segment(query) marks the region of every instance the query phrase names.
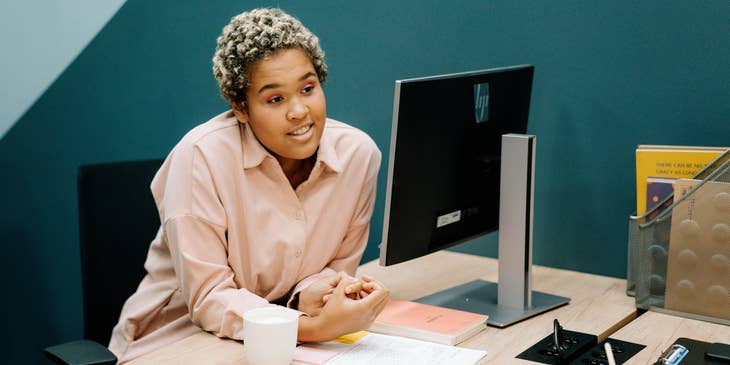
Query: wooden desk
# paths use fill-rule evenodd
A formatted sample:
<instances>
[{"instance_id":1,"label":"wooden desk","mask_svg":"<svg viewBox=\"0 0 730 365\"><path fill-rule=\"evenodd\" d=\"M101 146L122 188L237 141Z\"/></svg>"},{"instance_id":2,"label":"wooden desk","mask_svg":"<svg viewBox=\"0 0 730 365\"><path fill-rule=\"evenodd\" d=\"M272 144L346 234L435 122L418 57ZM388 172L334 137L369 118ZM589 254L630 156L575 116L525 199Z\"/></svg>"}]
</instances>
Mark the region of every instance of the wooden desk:
<instances>
[{"instance_id":1,"label":"wooden desk","mask_svg":"<svg viewBox=\"0 0 730 365\"><path fill-rule=\"evenodd\" d=\"M552 322L556 317L564 328L597 335L602 340L635 318L637 313L633 299L625 294L626 286L625 280L533 265L533 290L572 298L569 304L502 329L489 327L476 336L459 345L463 347L487 350L487 356L479 363L504 364L535 364L514 357L552 332ZM420 259L389 267L379 267L376 262L368 262L357 271L379 278L391 291L391 296L398 299L415 299L477 278L495 282L498 275L497 260L478 256L449 252L439 252Z\"/></svg>"},{"instance_id":2,"label":"wooden desk","mask_svg":"<svg viewBox=\"0 0 730 365\"><path fill-rule=\"evenodd\" d=\"M626 281L621 279L537 266L533 266L533 289L571 298L571 302L564 306L503 329L490 327L460 345L464 347L487 350L488 354L480 363L505 364L531 364L533 363L513 358L551 332L553 319L557 318L566 329L595 334L602 340L637 317L633 298L626 296ZM476 279L496 281L498 269L497 260L483 257L451 252L438 252L420 259L385 268L379 266L375 261L362 265L357 274L369 274L381 280L390 290L393 298L411 300ZM141 357L129 363L135 365L152 364L245 364L243 349L240 342L218 338L212 334L200 333Z\"/></svg>"},{"instance_id":3,"label":"wooden desk","mask_svg":"<svg viewBox=\"0 0 730 365\"><path fill-rule=\"evenodd\" d=\"M613 338L646 345L644 349L633 357L625 364L653 364L662 353L666 349L680 337L684 337L707 342L713 342L730 343L730 326L712 323L649 311L643 314L611 336Z\"/></svg>"}]
</instances>

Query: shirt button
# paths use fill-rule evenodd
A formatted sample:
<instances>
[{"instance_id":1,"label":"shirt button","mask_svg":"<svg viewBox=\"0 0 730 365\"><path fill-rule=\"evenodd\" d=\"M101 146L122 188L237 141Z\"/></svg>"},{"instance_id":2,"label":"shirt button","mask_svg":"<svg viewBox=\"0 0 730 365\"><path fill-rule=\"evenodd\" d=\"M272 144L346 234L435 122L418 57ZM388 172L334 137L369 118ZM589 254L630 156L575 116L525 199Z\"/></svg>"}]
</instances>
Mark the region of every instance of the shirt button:
<instances>
[{"instance_id":1,"label":"shirt button","mask_svg":"<svg viewBox=\"0 0 730 365\"><path fill-rule=\"evenodd\" d=\"M301 257L303 252L301 251L303 250L299 249L297 251L296 249L295 256L296 258L300 258Z\"/></svg>"},{"instance_id":2,"label":"shirt button","mask_svg":"<svg viewBox=\"0 0 730 365\"><path fill-rule=\"evenodd\" d=\"M304 214L301 210L297 210L295 214L295 218L298 220L303 220L304 218Z\"/></svg>"}]
</instances>

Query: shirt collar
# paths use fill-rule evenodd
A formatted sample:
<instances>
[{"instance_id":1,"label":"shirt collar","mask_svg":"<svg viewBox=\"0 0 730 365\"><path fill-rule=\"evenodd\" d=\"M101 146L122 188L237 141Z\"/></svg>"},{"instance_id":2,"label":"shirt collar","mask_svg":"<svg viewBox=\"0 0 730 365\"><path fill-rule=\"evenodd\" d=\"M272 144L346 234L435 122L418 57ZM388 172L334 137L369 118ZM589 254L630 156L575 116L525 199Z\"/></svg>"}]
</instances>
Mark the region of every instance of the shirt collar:
<instances>
[{"instance_id":1,"label":"shirt collar","mask_svg":"<svg viewBox=\"0 0 730 365\"><path fill-rule=\"evenodd\" d=\"M335 149L333 136L329 133L330 129L329 130L325 124L325 126L318 150L317 156L317 160L320 161L329 167L329 169L337 173L342 172L342 164L337 154ZM329 123L329 120L326 122Z\"/></svg>"},{"instance_id":2,"label":"shirt collar","mask_svg":"<svg viewBox=\"0 0 730 365\"><path fill-rule=\"evenodd\" d=\"M253 133L251 128L247 125L239 122L242 138L243 160L243 165L244 169L256 167L260 165L266 157L274 158L259 141ZM317 154L317 161L323 163L333 171L339 173L342 169L341 162L336 153L332 139L325 125L318 149Z\"/></svg>"},{"instance_id":3,"label":"shirt collar","mask_svg":"<svg viewBox=\"0 0 730 365\"><path fill-rule=\"evenodd\" d=\"M243 165L244 169L256 167L260 165L267 156L269 156L273 158L260 143L247 124L241 123L239 121L239 127L241 131L242 138L243 160Z\"/></svg>"}]
</instances>

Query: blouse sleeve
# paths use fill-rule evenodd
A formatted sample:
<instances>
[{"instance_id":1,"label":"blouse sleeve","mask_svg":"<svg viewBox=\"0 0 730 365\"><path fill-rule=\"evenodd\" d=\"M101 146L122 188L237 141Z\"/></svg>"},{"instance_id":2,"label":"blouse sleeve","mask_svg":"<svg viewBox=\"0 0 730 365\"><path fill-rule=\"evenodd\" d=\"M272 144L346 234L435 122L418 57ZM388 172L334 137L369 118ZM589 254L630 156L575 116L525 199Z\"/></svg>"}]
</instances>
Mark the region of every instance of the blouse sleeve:
<instances>
[{"instance_id":1,"label":"blouse sleeve","mask_svg":"<svg viewBox=\"0 0 730 365\"><path fill-rule=\"evenodd\" d=\"M166 178L159 183L164 184L164 194L156 196L163 222L165 239L169 248L178 282L187 306L191 321L205 330L220 336L242 340L243 313L249 309L270 305L267 300L243 288L238 288L234 280L234 273L227 262L227 219L224 207L218 198L215 183L202 156L194 147L177 149L168 167Z\"/></svg>"}]
</instances>

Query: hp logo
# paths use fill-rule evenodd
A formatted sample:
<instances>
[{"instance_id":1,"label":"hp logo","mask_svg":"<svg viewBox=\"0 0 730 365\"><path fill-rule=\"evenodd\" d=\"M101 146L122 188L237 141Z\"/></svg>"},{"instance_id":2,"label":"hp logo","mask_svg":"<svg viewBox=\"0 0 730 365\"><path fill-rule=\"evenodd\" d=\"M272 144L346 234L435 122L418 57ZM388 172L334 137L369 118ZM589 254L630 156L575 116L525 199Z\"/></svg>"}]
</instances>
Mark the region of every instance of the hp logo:
<instances>
[{"instance_id":1,"label":"hp logo","mask_svg":"<svg viewBox=\"0 0 730 365\"><path fill-rule=\"evenodd\" d=\"M481 123L489 121L489 84L487 83L474 84L474 105L475 119L477 123Z\"/></svg>"}]
</instances>

